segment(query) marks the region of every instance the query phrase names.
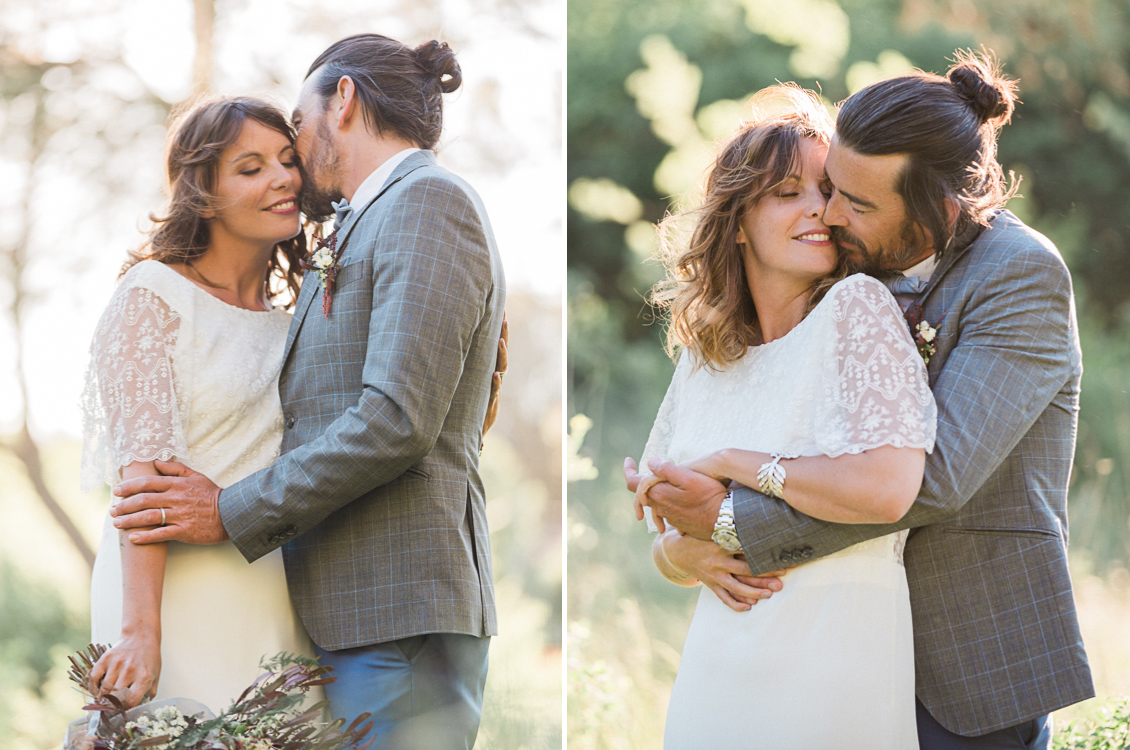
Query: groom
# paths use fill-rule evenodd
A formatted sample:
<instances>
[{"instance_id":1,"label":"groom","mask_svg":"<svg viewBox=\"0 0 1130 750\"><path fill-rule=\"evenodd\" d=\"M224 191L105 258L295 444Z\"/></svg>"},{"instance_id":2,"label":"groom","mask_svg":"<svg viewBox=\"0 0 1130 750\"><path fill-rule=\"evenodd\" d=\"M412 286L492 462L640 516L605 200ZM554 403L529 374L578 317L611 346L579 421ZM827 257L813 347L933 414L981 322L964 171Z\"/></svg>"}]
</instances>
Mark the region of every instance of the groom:
<instances>
[{"instance_id":1,"label":"groom","mask_svg":"<svg viewBox=\"0 0 1130 750\"><path fill-rule=\"evenodd\" d=\"M1067 563L1067 488L1073 457L1082 369L1070 276L1053 244L1001 208L1006 198L995 142L1013 107L1012 83L999 78L993 61L965 55L959 62L973 67L945 79L921 72L882 81L856 93L843 104L825 166L833 191L824 216L850 265L881 274L899 271L895 296L922 306L922 318L938 330L927 369L939 412L935 452L928 456L920 497L897 525L839 525L808 518L783 503L747 488L733 492L737 532L751 571L768 571L822 557L864 540L911 527L905 554L915 637L917 720L921 748L1046 748L1049 712L1095 695L1076 617ZM650 469L667 481L649 493L652 509L687 534L710 540L726 490L715 479L658 461ZM629 460L625 472L630 485L639 478Z\"/></svg>"},{"instance_id":2,"label":"groom","mask_svg":"<svg viewBox=\"0 0 1130 750\"><path fill-rule=\"evenodd\" d=\"M483 205L469 185L437 165L432 151L442 128L442 95L460 86L460 70L448 45L431 41L414 50L383 36L363 33L332 44L311 66L294 112L297 146L306 174L304 205L308 216L333 215L330 201L345 198L329 248L338 252L335 283L327 289L314 272L306 275L289 333L279 385L284 415L283 455L272 466L222 490L202 475L173 463L170 476L120 484L114 493L124 498L113 511L118 528L151 527L163 507L169 525L130 536L139 544L175 540L203 545L231 539L250 562L282 545L291 597L323 663L334 667L335 682L326 687L333 715L351 720L364 711L374 716L374 748L471 748L481 715L489 639L497 629L483 486L478 473L478 451L502 324L505 292L500 259Z\"/></svg>"}]
</instances>

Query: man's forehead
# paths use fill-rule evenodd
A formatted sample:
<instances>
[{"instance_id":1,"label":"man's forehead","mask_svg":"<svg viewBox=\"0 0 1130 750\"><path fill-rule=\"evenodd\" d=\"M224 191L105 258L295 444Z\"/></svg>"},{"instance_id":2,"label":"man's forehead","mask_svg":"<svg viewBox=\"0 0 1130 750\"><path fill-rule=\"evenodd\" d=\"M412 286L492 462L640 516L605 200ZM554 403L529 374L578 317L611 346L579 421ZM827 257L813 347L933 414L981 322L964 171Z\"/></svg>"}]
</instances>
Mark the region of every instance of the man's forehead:
<instances>
[{"instance_id":1,"label":"man's forehead","mask_svg":"<svg viewBox=\"0 0 1130 750\"><path fill-rule=\"evenodd\" d=\"M832 138L826 161L826 171L829 177L838 187L850 185L873 192L897 192L897 180L901 177L908 158L906 154L870 155L861 154L840 142L837 137Z\"/></svg>"},{"instance_id":2,"label":"man's forehead","mask_svg":"<svg viewBox=\"0 0 1130 750\"><path fill-rule=\"evenodd\" d=\"M308 110L315 97L316 75L312 75L305 80L296 100L293 112L294 116L298 117Z\"/></svg>"}]
</instances>

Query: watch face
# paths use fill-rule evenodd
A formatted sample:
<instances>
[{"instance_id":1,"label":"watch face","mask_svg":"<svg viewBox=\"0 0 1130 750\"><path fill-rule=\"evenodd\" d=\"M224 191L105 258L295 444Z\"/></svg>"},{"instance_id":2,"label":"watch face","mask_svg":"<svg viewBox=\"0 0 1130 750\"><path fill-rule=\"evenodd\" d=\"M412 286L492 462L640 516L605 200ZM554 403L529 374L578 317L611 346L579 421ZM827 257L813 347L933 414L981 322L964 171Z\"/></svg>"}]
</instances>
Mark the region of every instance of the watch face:
<instances>
[{"instance_id":1,"label":"watch face","mask_svg":"<svg viewBox=\"0 0 1130 750\"><path fill-rule=\"evenodd\" d=\"M712 539L723 549L731 552L741 550L741 545L740 540L734 531L727 529L720 529L713 532Z\"/></svg>"}]
</instances>

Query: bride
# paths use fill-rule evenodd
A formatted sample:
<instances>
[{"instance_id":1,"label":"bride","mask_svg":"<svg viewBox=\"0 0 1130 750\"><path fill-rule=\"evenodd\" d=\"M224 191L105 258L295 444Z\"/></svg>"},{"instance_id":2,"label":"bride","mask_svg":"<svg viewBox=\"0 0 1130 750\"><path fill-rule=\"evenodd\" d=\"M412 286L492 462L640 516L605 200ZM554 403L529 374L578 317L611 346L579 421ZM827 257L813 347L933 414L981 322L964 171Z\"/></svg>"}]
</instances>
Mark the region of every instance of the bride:
<instances>
[{"instance_id":1,"label":"bride","mask_svg":"<svg viewBox=\"0 0 1130 750\"><path fill-rule=\"evenodd\" d=\"M181 461L226 486L270 464L279 454L284 421L277 387L291 314L275 304L283 294L297 298L305 240L300 231L299 200L302 182L292 129L283 112L265 102L240 96L197 104L181 118L166 147L171 204L144 245L132 257L96 329L84 394L83 490L158 471L154 461ZM92 642L113 644L92 669L91 686L132 706L152 697L189 697L221 712L261 673L260 661L282 652L313 656L313 646L290 601L279 548L249 565L231 542L206 547L176 543L133 545L107 515L91 586ZM494 374L484 433L496 416L501 374ZM505 323L497 369L506 370Z\"/></svg>"},{"instance_id":2,"label":"bride","mask_svg":"<svg viewBox=\"0 0 1130 750\"><path fill-rule=\"evenodd\" d=\"M134 253L95 331L84 397L83 490L158 471L153 461L177 459L214 474L223 486L271 463L278 455L283 426L277 384L290 315L272 302L285 290L296 296L303 250L298 203L302 182L290 127L284 115L266 103L237 97L204 103L185 114L167 144L167 166L171 197L168 211L141 249ZM312 655L312 646L289 601L280 552L249 565L231 543L207 547L172 544L136 546L116 531L107 515L92 579L92 641L114 644L91 671L92 684L133 706L150 697L190 696L219 712L257 677L260 659L282 652Z\"/></svg>"},{"instance_id":3,"label":"bride","mask_svg":"<svg viewBox=\"0 0 1130 750\"><path fill-rule=\"evenodd\" d=\"M682 353L645 450L645 458L667 458L724 481L756 487L812 517L838 523L887 523L907 512L922 481L925 453L933 447L936 413L925 370L896 300L880 282L863 275L845 276L822 215L828 198L823 167L833 123L816 95L791 85L768 88L755 98L755 115L723 146L712 169L690 242L678 253L667 248L670 281L655 293L669 313L668 347ZM761 606L742 558L728 498L723 504L713 542L702 542L667 528L657 516L656 563L665 576L686 586L705 581L686 640L667 715L664 746L670 750L710 746L759 747L916 748L913 654L909 600L901 553L906 531L872 540L790 570L786 584ZM640 480L636 496L637 518L645 516L648 490L661 480L650 474Z\"/></svg>"}]
</instances>

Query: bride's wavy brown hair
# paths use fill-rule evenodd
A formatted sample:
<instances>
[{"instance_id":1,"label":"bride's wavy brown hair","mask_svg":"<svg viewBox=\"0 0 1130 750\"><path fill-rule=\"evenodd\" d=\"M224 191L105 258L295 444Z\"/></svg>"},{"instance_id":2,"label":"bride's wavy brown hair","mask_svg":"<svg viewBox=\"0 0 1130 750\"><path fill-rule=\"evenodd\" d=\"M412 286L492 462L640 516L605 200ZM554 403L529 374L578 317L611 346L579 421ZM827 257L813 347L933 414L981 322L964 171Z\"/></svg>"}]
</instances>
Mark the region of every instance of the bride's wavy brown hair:
<instances>
[{"instance_id":1,"label":"bride's wavy brown hair","mask_svg":"<svg viewBox=\"0 0 1130 750\"><path fill-rule=\"evenodd\" d=\"M754 113L721 147L703 188L704 199L698 208L666 217L659 225L660 257L667 270L667 279L653 287L650 300L668 313L666 352L674 358L683 347L696 354L696 365L720 370L743 357L749 347L761 343L757 315L747 282L741 250L737 242L741 217L763 197L773 192L798 169L801 140L810 137L828 146L833 132L833 120L817 94L790 83L762 89L750 102ZM806 309L811 310L835 282L846 275L840 263L831 275L816 283ZM685 228L694 224L688 241Z\"/></svg>"},{"instance_id":2,"label":"bride's wavy brown hair","mask_svg":"<svg viewBox=\"0 0 1130 750\"><path fill-rule=\"evenodd\" d=\"M131 253L121 270L122 274L139 261L152 259L165 263L189 263L207 252L211 237L209 222L201 214L215 207L214 190L217 182L219 161L224 150L237 141L246 122L251 120L280 133L294 143L295 133L285 114L273 104L251 97L228 97L201 101L173 118L171 133L166 142L166 158L169 204L164 215L150 214L149 218L156 225L142 245ZM268 299L274 302L288 292L287 308L297 299L302 273L299 262L306 250L306 235L300 231L296 236L277 244L264 276Z\"/></svg>"}]
</instances>

